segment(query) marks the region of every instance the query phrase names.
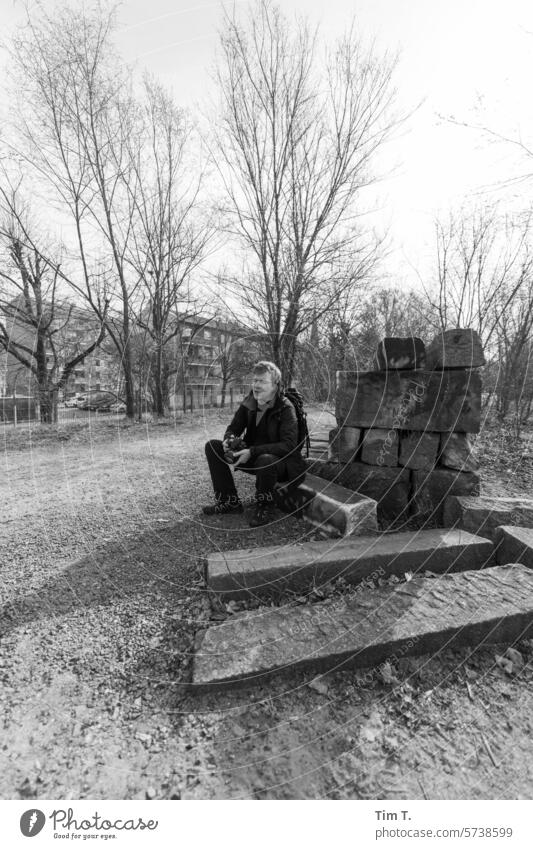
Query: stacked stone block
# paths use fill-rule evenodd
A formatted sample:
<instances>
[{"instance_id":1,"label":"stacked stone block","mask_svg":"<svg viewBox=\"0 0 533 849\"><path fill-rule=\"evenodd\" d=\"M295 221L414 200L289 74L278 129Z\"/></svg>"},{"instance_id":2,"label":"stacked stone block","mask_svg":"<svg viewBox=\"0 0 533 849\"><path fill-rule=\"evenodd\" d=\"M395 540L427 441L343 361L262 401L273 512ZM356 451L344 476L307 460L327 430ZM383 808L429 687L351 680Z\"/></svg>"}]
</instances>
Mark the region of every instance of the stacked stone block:
<instances>
[{"instance_id":1,"label":"stacked stone block","mask_svg":"<svg viewBox=\"0 0 533 849\"><path fill-rule=\"evenodd\" d=\"M457 329L438 334L426 348L420 338L387 338L378 345L372 372L337 372L336 415L337 427L330 432L328 462L322 466L321 473L341 484L377 500L380 519L386 523L401 522L416 516L433 524L442 524L444 501L451 495L474 495L479 493L478 467L469 437L480 430L481 378L478 370L485 362L479 335L471 329Z\"/></svg>"}]
</instances>

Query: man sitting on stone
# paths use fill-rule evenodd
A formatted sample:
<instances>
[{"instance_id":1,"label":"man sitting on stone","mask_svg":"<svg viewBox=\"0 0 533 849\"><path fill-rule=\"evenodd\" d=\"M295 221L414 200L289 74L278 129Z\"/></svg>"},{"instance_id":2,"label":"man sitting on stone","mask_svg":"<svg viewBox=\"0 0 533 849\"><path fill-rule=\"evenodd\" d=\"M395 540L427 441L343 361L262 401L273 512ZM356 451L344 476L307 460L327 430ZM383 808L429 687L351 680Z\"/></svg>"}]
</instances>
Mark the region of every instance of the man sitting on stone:
<instances>
[{"instance_id":1,"label":"man sitting on stone","mask_svg":"<svg viewBox=\"0 0 533 849\"><path fill-rule=\"evenodd\" d=\"M253 367L252 391L244 398L225 433L223 441L211 439L204 445L215 494L215 503L202 509L206 515L217 515L243 512L243 505L238 496L230 465L223 455L228 451L230 438L244 435L246 448L233 451L234 468L256 475L256 489L255 508L249 524L254 527L268 523L273 518L274 508L273 490L276 482L287 482L290 487L295 487L304 480L306 467L298 440L298 420L294 406L281 389L281 372L273 362L261 361Z\"/></svg>"}]
</instances>

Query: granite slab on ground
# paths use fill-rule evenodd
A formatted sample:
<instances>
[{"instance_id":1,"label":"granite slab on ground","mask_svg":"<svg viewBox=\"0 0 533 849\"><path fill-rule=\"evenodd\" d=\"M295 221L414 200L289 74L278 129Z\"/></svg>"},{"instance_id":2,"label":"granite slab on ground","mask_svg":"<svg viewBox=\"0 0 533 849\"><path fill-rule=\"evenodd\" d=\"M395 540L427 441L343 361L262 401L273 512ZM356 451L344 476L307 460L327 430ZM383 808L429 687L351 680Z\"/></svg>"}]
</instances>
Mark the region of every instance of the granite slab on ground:
<instances>
[{"instance_id":1,"label":"granite slab on ground","mask_svg":"<svg viewBox=\"0 0 533 849\"><path fill-rule=\"evenodd\" d=\"M364 580L427 570L437 573L484 568L492 563L494 547L490 541L461 530L447 529L427 530L347 538L340 540L306 542L284 546L273 546L212 553L206 558L206 580L208 588L226 600L279 596L288 590L305 592L341 577L348 583L357 584Z\"/></svg>"},{"instance_id":2,"label":"granite slab on ground","mask_svg":"<svg viewBox=\"0 0 533 849\"><path fill-rule=\"evenodd\" d=\"M418 577L394 587L361 590L343 598L295 607L265 608L235 616L198 636L193 667L192 688L223 688L234 684L259 685L275 673L306 669L314 671L335 670L345 667L369 667L403 656L435 652L450 646L478 646L484 643L512 642L531 635L533 628L533 571L520 564L493 566L480 571L459 572L436 578Z\"/></svg>"}]
</instances>

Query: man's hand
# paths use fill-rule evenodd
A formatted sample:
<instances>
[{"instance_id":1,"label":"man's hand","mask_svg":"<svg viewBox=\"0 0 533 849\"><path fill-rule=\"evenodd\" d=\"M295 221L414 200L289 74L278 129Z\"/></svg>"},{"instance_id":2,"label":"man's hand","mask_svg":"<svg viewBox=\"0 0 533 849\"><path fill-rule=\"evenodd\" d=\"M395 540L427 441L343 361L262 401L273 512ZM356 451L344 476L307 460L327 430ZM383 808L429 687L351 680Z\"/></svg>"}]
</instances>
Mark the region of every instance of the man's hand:
<instances>
[{"instance_id":1,"label":"man's hand","mask_svg":"<svg viewBox=\"0 0 533 849\"><path fill-rule=\"evenodd\" d=\"M251 458L251 453L250 449L246 448L238 451L233 451L234 459L234 466L241 464L247 463Z\"/></svg>"}]
</instances>

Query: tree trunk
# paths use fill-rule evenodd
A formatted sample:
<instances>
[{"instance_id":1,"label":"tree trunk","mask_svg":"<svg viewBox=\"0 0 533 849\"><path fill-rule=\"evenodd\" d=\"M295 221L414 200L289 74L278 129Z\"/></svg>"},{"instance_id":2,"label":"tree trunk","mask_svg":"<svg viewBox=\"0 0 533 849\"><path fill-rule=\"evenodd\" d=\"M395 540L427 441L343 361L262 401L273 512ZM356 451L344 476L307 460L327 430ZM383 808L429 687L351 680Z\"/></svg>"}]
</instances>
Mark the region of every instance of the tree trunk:
<instances>
[{"instance_id":1,"label":"tree trunk","mask_svg":"<svg viewBox=\"0 0 533 849\"><path fill-rule=\"evenodd\" d=\"M155 374L154 411L157 416L163 416L164 414L163 380L163 355L162 346L159 339L156 343L155 362Z\"/></svg>"},{"instance_id":2,"label":"tree trunk","mask_svg":"<svg viewBox=\"0 0 533 849\"><path fill-rule=\"evenodd\" d=\"M48 424L52 424L57 422L57 401L56 394L54 391L47 388L43 388L39 390L40 419L41 423Z\"/></svg>"},{"instance_id":3,"label":"tree trunk","mask_svg":"<svg viewBox=\"0 0 533 849\"><path fill-rule=\"evenodd\" d=\"M40 419L42 423L51 424L57 419L57 401L54 406L54 391L50 387L47 363L46 358L46 341L43 333L38 330L37 335L34 356L36 363L36 372L38 387L40 410Z\"/></svg>"},{"instance_id":4,"label":"tree trunk","mask_svg":"<svg viewBox=\"0 0 533 849\"><path fill-rule=\"evenodd\" d=\"M291 385L293 378L296 347L296 337L292 334L284 334L281 338L279 357L279 362L276 363L280 369L282 374L282 384L287 387Z\"/></svg>"},{"instance_id":5,"label":"tree trunk","mask_svg":"<svg viewBox=\"0 0 533 849\"><path fill-rule=\"evenodd\" d=\"M133 375L131 351L131 346L128 335L130 328L124 328L126 340L124 344L122 365L123 369L125 389L126 413L126 417L133 419L135 415L135 391Z\"/></svg>"},{"instance_id":6,"label":"tree trunk","mask_svg":"<svg viewBox=\"0 0 533 849\"><path fill-rule=\"evenodd\" d=\"M161 401L162 415L166 415L170 408L170 398L169 375L169 365L163 357L161 379Z\"/></svg>"},{"instance_id":7,"label":"tree trunk","mask_svg":"<svg viewBox=\"0 0 533 849\"><path fill-rule=\"evenodd\" d=\"M156 370L154 392L154 411L157 416L164 416L164 405L162 392L161 379L162 379L160 362L157 362L160 358L160 351L156 354Z\"/></svg>"}]
</instances>

